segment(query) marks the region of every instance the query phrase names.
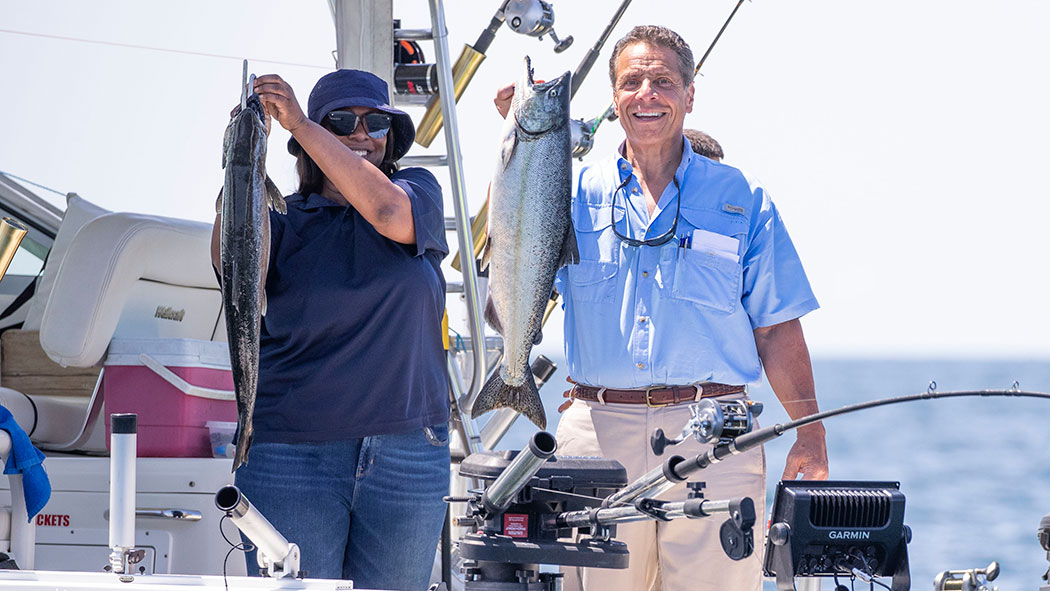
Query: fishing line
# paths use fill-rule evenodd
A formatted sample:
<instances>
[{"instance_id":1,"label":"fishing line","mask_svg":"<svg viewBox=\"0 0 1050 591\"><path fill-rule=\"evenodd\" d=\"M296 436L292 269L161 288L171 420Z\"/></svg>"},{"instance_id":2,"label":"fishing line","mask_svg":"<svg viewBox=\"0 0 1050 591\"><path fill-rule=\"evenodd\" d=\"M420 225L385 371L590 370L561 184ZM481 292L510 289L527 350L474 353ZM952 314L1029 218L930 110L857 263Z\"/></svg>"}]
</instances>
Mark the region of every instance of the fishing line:
<instances>
[{"instance_id":1,"label":"fishing line","mask_svg":"<svg viewBox=\"0 0 1050 591\"><path fill-rule=\"evenodd\" d=\"M67 196L67 193L59 191L38 183L4 171L0 171L0 175L6 176L13 179L27 183L39 188L49 191L53 192L64 197Z\"/></svg>"},{"instance_id":2,"label":"fishing line","mask_svg":"<svg viewBox=\"0 0 1050 591\"><path fill-rule=\"evenodd\" d=\"M134 44L104 41L56 35L4 29L0 29L0 33L76 42L126 48L205 57L238 60L243 60L244 56L234 56L219 54L155 47ZM311 64L252 58L247 58L254 62L256 62L310 68L326 70L330 70L330 66L322 66Z\"/></svg>"},{"instance_id":3,"label":"fishing line","mask_svg":"<svg viewBox=\"0 0 1050 591\"><path fill-rule=\"evenodd\" d=\"M532 487L532 490L555 493L555 494L579 498L587 500L600 502L604 500L604 498L563 491L538 487Z\"/></svg>"}]
</instances>

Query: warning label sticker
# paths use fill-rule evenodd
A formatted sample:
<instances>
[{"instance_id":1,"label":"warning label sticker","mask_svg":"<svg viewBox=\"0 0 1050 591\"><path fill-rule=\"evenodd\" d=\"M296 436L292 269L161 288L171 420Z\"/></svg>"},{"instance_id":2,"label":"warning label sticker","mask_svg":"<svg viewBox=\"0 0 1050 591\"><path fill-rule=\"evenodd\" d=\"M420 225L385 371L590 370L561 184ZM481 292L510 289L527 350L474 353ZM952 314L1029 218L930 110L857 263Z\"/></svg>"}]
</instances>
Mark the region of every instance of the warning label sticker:
<instances>
[{"instance_id":1,"label":"warning label sticker","mask_svg":"<svg viewBox=\"0 0 1050 591\"><path fill-rule=\"evenodd\" d=\"M528 534L528 515L522 514L504 514L503 534L507 536L517 538L526 538Z\"/></svg>"}]
</instances>

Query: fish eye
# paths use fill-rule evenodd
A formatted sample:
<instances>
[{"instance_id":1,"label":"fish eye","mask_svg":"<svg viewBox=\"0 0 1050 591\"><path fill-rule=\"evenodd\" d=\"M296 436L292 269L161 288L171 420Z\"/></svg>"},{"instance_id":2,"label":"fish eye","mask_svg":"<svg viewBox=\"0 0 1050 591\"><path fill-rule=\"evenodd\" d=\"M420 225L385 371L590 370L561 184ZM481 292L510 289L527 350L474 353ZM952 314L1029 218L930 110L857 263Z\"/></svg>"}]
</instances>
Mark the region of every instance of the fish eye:
<instances>
[{"instance_id":1,"label":"fish eye","mask_svg":"<svg viewBox=\"0 0 1050 591\"><path fill-rule=\"evenodd\" d=\"M559 89L557 88L553 88L549 91L549 95L552 97L557 97L559 94Z\"/></svg>"}]
</instances>

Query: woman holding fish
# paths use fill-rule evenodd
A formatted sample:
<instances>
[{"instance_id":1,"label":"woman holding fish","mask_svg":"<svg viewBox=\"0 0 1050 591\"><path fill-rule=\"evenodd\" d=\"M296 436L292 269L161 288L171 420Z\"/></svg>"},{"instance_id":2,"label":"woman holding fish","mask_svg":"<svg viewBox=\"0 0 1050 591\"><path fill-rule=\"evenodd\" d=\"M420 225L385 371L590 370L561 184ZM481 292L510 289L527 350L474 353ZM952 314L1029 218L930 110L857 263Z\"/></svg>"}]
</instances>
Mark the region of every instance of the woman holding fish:
<instances>
[{"instance_id":1,"label":"woman holding fish","mask_svg":"<svg viewBox=\"0 0 1050 591\"><path fill-rule=\"evenodd\" d=\"M446 512L442 497L448 490L448 396L441 328L446 286L439 265L447 253L440 187L431 173L421 168L400 169L396 163L410 148L415 132L410 116L390 106L386 83L368 72L342 69L322 77L311 92L304 114L290 86L276 74L255 78L254 89L266 113L292 134L288 149L296 157L300 183L296 193L287 198L287 215L270 212L270 249L266 256L264 312L258 339L258 385L246 443L251 445L250 460L236 470L236 485L288 540L301 547L302 567L310 577L352 579L360 588L423 589L428 583L431 561L417 559L434 554ZM218 218L213 236L213 257L218 263L222 232ZM228 334L231 345L242 335ZM250 573L255 557L248 555Z\"/></svg>"}]
</instances>

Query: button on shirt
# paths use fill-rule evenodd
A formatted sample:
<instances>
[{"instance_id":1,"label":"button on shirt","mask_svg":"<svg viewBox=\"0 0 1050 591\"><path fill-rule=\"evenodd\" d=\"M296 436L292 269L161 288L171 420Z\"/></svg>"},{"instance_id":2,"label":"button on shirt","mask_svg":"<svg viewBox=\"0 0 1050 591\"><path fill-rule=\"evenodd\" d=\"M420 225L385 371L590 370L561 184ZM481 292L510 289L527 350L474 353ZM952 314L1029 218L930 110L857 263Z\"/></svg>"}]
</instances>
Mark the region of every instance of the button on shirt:
<instances>
[{"instance_id":1,"label":"button on shirt","mask_svg":"<svg viewBox=\"0 0 1050 591\"><path fill-rule=\"evenodd\" d=\"M571 209L581 261L560 270L557 284L565 299L565 337L570 376L579 383L615 388L641 388L659 384L681 385L704 381L734 384L757 383L761 377L761 367L752 330L796 319L818 307L796 251L769 196L757 182L739 170L694 154L683 136L683 157L674 175L682 191L669 182L650 217L640 186L628 161L619 156L581 168ZM681 206L675 237L661 246L628 246L614 234L612 223L621 235L641 240L660 237L672 227L680 198ZM613 192L626 182L613 203Z\"/></svg>"}]
</instances>

